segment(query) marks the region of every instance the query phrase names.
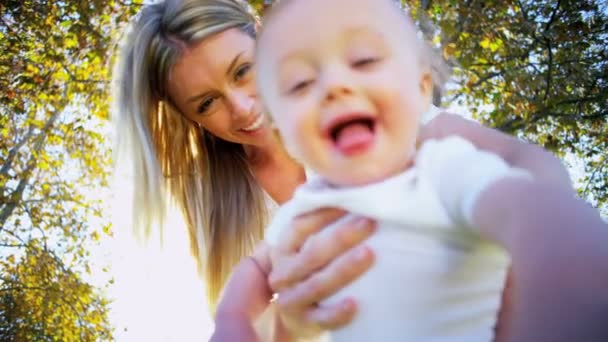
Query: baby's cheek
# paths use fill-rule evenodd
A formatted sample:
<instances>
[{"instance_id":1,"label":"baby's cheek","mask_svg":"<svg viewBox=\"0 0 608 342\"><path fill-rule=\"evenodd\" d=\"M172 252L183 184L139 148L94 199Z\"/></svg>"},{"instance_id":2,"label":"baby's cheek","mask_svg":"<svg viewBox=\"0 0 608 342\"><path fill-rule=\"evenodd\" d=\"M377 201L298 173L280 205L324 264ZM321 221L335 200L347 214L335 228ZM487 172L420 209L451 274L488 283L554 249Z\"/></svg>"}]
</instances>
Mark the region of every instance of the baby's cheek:
<instances>
[{"instance_id":1,"label":"baby's cheek","mask_svg":"<svg viewBox=\"0 0 608 342\"><path fill-rule=\"evenodd\" d=\"M298 142L297 131L295 131L290 127L282 127L280 130L281 134L283 138L283 142L288 149L294 151L298 148Z\"/></svg>"},{"instance_id":2,"label":"baby's cheek","mask_svg":"<svg viewBox=\"0 0 608 342\"><path fill-rule=\"evenodd\" d=\"M297 125L290 124L288 125L277 125L277 129L278 128L282 138L282 142L289 155L299 160L305 157L303 151L306 147L305 142L305 134L299 129Z\"/></svg>"},{"instance_id":3,"label":"baby's cheek","mask_svg":"<svg viewBox=\"0 0 608 342\"><path fill-rule=\"evenodd\" d=\"M408 97L408 95L404 93L404 88L384 87L386 88L381 88L375 97L377 100L377 105L381 113L393 117L405 111L404 105L408 101L404 101L404 97ZM392 117L391 120L395 120Z\"/></svg>"}]
</instances>

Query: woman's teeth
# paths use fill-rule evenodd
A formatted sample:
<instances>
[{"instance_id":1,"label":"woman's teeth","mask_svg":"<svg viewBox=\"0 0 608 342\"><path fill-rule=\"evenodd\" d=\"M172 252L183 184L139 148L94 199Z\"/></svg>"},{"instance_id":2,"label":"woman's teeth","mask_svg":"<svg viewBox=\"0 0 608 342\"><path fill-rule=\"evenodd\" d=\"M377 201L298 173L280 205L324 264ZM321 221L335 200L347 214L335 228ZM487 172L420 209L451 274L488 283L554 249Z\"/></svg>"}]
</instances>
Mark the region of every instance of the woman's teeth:
<instances>
[{"instance_id":1,"label":"woman's teeth","mask_svg":"<svg viewBox=\"0 0 608 342\"><path fill-rule=\"evenodd\" d=\"M242 128L243 131L249 132L254 131L260 128L262 125L264 121L264 115L262 114L258 116L258 117L252 124L246 127Z\"/></svg>"}]
</instances>

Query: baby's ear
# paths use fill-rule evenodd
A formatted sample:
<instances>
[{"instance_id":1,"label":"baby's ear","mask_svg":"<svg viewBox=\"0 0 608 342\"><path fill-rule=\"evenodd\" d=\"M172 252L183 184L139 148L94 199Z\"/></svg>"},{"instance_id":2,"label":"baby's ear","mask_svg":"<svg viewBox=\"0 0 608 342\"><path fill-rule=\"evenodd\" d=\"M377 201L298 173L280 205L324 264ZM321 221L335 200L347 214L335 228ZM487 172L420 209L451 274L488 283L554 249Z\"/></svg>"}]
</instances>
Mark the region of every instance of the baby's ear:
<instances>
[{"instance_id":1,"label":"baby's ear","mask_svg":"<svg viewBox=\"0 0 608 342\"><path fill-rule=\"evenodd\" d=\"M431 108L433 98L434 84L433 77L431 72L426 70L422 72L420 79L420 93L422 97L424 107L423 108L423 112L428 112Z\"/></svg>"},{"instance_id":2,"label":"baby's ear","mask_svg":"<svg viewBox=\"0 0 608 342\"><path fill-rule=\"evenodd\" d=\"M430 103L432 97L434 84L433 81L432 72L426 70L422 72L420 80L420 87L421 95L426 99L424 100Z\"/></svg>"}]
</instances>

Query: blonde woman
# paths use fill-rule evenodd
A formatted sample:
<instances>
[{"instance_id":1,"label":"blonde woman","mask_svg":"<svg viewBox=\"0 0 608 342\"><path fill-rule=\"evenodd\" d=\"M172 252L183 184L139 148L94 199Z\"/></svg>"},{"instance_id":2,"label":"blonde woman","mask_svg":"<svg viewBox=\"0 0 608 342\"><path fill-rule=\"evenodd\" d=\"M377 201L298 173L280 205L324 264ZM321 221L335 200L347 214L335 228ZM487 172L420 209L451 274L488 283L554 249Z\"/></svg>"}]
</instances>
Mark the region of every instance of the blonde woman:
<instances>
[{"instance_id":1,"label":"blonde woman","mask_svg":"<svg viewBox=\"0 0 608 342\"><path fill-rule=\"evenodd\" d=\"M267 219L273 208L289 199L296 187L306 179L304 169L287 154L270 125L256 94L253 61L257 19L244 2L233 0L166 0L144 7L129 29L121 46L114 72L113 110L118 130L118 149L128 151L136 174L134 209L137 227L148 231L153 224L162 222L169 195L182 210L188 226L191 250L205 276L209 299L213 312L221 290L233 266L241 259L251 254L262 239ZM357 246L374 231L374 223L364 219L344 224L332 236L307 238L344 214L336 210L327 209L296 219L290 236L284 236L278 249L273 252L279 262L269 275L271 288L282 298L278 306L280 317L278 327L288 326L291 335L298 335L298 329L333 329L346 323L356 314L356 303L347 300L332 307L321 307L315 304L335 292L366 271L373 261L373 252L364 246ZM441 116L430 125L425 138L461 134L480 147L496 152L513 165L527 169L550 182L569 187L569 178L561 166L539 171L535 165L560 163L539 149L453 116ZM539 159L547 159L548 163L535 163ZM288 338L277 334L276 339Z\"/></svg>"}]
</instances>

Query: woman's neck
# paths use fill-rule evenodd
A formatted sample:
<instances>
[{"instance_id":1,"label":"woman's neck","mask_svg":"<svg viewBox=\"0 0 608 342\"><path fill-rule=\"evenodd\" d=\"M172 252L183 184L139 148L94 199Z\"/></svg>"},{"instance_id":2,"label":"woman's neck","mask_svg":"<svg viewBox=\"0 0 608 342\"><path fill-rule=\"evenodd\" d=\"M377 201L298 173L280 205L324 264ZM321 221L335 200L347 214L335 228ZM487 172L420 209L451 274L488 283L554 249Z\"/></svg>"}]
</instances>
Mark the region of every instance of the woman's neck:
<instances>
[{"instance_id":1,"label":"woman's neck","mask_svg":"<svg viewBox=\"0 0 608 342\"><path fill-rule=\"evenodd\" d=\"M287 153L278 137L270 143L262 146L245 146L245 151L250 165L255 177L260 185L272 199L280 205L291 198L296 188L306 180L304 169Z\"/></svg>"},{"instance_id":2,"label":"woman's neck","mask_svg":"<svg viewBox=\"0 0 608 342\"><path fill-rule=\"evenodd\" d=\"M278 138L273 138L267 143L263 145L258 146L248 145L244 145L244 149L249 163L253 168L259 167L263 167L269 164L279 163L287 154Z\"/></svg>"}]
</instances>

